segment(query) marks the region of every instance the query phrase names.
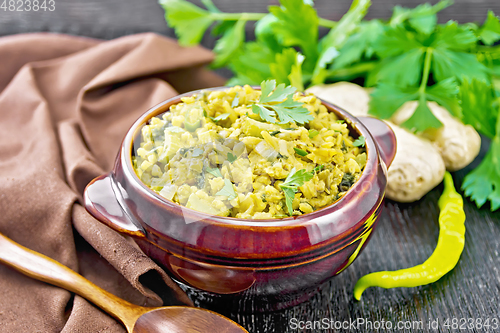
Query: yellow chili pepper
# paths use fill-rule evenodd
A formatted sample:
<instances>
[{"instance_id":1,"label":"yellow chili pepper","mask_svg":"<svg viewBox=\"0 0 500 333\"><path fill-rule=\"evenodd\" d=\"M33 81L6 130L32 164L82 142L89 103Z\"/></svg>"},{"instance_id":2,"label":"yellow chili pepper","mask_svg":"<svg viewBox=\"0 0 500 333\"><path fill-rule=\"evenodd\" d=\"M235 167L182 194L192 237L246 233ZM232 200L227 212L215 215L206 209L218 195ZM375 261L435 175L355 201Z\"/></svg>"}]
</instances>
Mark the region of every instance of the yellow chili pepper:
<instances>
[{"instance_id":1,"label":"yellow chili pepper","mask_svg":"<svg viewBox=\"0 0 500 333\"><path fill-rule=\"evenodd\" d=\"M439 220L440 230L437 245L433 253L423 264L409 268L395 271L384 271L371 273L360 278L357 282L354 288L354 296L356 300L360 300L362 294L368 287L375 286L384 288L405 287L412 287L429 284L438 280L456 266L464 247L465 236L465 216L462 197L456 191L453 184L453 180L450 174L446 172L444 180L444 191L438 202L440 210Z\"/></svg>"}]
</instances>

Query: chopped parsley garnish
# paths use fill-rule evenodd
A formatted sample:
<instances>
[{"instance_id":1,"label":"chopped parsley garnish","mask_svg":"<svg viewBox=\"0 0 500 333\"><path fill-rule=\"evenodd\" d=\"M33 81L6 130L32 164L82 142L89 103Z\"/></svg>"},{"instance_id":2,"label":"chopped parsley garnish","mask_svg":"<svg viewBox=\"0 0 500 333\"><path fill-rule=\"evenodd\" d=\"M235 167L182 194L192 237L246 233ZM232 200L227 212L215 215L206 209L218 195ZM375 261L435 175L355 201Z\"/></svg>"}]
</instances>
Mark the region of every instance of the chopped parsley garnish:
<instances>
[{"instance_id":1,"label":"chopped parsley garnish","mask_svg":"<svg viewBox=\"0 0 500 333\"><path fill-rule=\"evenodd\" d=\"M346 191L354 184L355 180L355 176L350 173L344 173L343 177L340 184L339 185L339 190L343 192L344 191Z\"/></svg>"},{"instance_id":2,"label":"chopped parsley garnish","mask_svg":"<svg viewBox=\"0 0 500 333\"><path fill-rule=\"evenodd\" d=\"M274 136L280 133L282 131L279 130L277 130L269 133L271 134L269 135Z\"/></svg>"},{"instance_id":3,"label":"chopped parsley garnish","mask_svg":"<svg viewBox=\"0 0 500 333\"><path fill-rule=\"evenodd\" d=\"M224 186L221 190L216 193L216 195L225 196L226 196L228 200L232 200L236 198L237 196L234 189L233 185L231 181L227 179L224 179Z\"/></svg>"},{"instance_id":4,"label":"chopped parsley garnish","mask_svg":"<svg viewBox=\"0 0 500 333\"><path fill-rule=\"evenodd\" d=\"M215 176L216 177L221 177L221 178L223 177L219 168L207 168L206 171L211 174Z\"/></svg>"},{"instance_id":5,"label":"chopped parsley garnish","mask_svg":"<svg viewBox=\"0 0 500 333\"><path fill-rule=\"evenodd\" d=\"M264 120L271 123L274 123L278 122L283 124L293 122L303 124L308 122L314 119L310 112L305 108L303 103L299 102L293 100L293 95L296 91L296 88L291 86L285 86L285 84L279 84L277 87L275 79L261 82L261 95L258 101L252 105L252 112L259 115Z\"/></svg>"},{"instance_id":6,"label":"chopped parsley garnish","mask_svg":"<svg viewBox=\"0 0 500 333\"><path fill-rule=\"evenodd\" d=\"M236 95L231 104L231 107L234 108L238 106L239 104L239 97L240 96Z\"/></svg>"},{"instance_id":7,"label":"chopped parsley garnish","mask_svg":"<svg viewBox=\"0 0 500 333\"><path fill-rule=\"evenodd\" d=\"M227 160L231 163L232 163L237 160L238 157L234 154L230 152L229 152L227 156Z\"/></svg>"},{"instance_id":8,"label":"chopped parsley garnish","mask_svg":"<svg viewBox=\"0 0 500 333\"><path fill-rule=\"evenodd\" d=\"M315 129L310 129L309 132L309 138L311 138L311 139L318 135L319 133L319 131Z\"/></svg>"},{"instance_id":9,"label":"chopped parsley garnish","mask_svg":"<svg viewBox=\"0 0 500 333\"><path fill-rule=\"evenodd\" d=\"M197 157L202 155L204 151L204 150L200 148L195 148L192 153L192 157Z\"/></svg>"},{"instance_id":10,"label":"chopped parsley garnish","mask_svg":"<svg viewBox=\"0 0 500 333\"><path fill-rule=\"evenodd\" d=\"M316 166L313 170L313 172L317 173L323 170L324 169L324 165L320 165Z\"/></svg>"},{"instance_id":11,"label":"chopped parsley garnish","mask_svg":"<svg viewBox=\"0 0 500 333\"><path fill-rule=\"evenodd\" d=\"M306 182L313 178L313 172L309 172L304 169L297 171L294 167L290 172L287 177L283 183L279 185L283 191L285 195L286 206L290 217L293 213L292 203L295 197L295 193L298 191L298 187L302 186Z\"/></svg>"},{"instance_id":12,"label":"chopped parsley garnish","mask_svg":"<svg viewBox=\"0 0 500 333\"><path fill-rule=\"evenodd\" d=\"M171 127L167 127L166 130L172 133L181 133L186 131L182 128L177 126L169 126Z\"/></svg>"},{"instance_id":13,"label":"chopped parsley garnish","mask_svg":"<svg viewBox=\"0 0 500 333\"><path fill-rule=\"evenodd\" d=\"M299 155L301 156L305 156L308 155L308 152L302 149L294 147L295 152Z\"/></svg>"},{"instance_id":14,"label":"chopped parsley garnish","mask_svg":"<svg viewBox=\"0 0 500 333\"><path fill-rule=\"evenodd\" d=\"M364 136L360 136L353 142L353 146L356 147L364 147L365 145L365 138Z\"/></svg>"},{"instance_id":15,"label":"chopped parsley garnish","mask_svg":"<svg viewBox=\"0 0 500 333\"><path fill-rule=\"evenodd\" d=\"M216 122L227 119L230 115L230 113L224 113L216 117L210 117L210 119L211 119L215 122Z\"/></svg>"}]
</instances>

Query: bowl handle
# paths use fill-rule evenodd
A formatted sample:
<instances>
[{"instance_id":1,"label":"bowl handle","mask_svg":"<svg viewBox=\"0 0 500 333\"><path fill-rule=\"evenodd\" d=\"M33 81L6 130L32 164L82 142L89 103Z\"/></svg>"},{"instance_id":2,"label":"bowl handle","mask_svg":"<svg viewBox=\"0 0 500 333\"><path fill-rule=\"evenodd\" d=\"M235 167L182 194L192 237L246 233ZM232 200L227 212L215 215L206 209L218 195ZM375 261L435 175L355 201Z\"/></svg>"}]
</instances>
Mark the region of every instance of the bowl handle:
<instances>
[{"instance_id":1,"label":"bowl handle","mask_svg":"<svg viewBox=\"0 0 500 333\"><path fill-rule=\"evenodd\" d=\"M127 211L124 207L124 199L117 186L112 173L97 177L91 181L84 190L84 204L87 211L97 219L120 233L141 238L145 238L145 231L140 225Z\"/></svg>"},{"instance_id":2,"label":"bowl handle","mask_svg":"<svg viewBox=\"0 0 500 333\"><path fill-rule=\"evenodd\" d=\"M395 156L397 148L396 139L395 135L391 128L384 121L371 117L357 117L362 124L367 128L373 137L379 149L380 156L385 163L388 168L393 160Z\"/></svg>"}]
</instances>

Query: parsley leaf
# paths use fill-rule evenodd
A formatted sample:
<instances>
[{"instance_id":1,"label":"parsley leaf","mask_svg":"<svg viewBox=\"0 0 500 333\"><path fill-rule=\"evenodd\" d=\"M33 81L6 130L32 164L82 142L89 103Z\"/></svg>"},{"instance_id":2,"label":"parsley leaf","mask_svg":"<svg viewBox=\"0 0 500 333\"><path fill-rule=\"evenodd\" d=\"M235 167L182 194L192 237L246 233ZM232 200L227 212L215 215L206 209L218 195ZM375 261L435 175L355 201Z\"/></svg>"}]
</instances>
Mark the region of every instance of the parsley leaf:
<instances>
[{"instance_id":1,"label":"parsley leaf","mask_svg":"<svg viewBox=\"0 0 500 333\"><path fill-rule=\"evenodd\" d=\"M388 119L406 102L415 100L419 101L418 107L410 118L401 125L413 131L419 132L431 128L438 128L442 126L441 122L436 118L427 106L427 100L435 101L446 108L456 116L460 116L460 107L457 99L458 87L455 78L449 78L440 82L421 91L417 88L402 88L396 85L381 83L374 91L371 96L370 105L370 113L384 119Z\"/></svg>"},{"instance_id":2,"label":"parsley leaf","mask_svg":"<svg viewBox=\"0 0 500 333\"><path fill-rule=\"evenodd\" d=\"M380 83L371 95L371 99L369 103L370 108L368 113L383 119L389 119L405 102L414 100L418 98L418 89L413 87L409 88L402 88L394 84L384 83Z\"/></svg>"},{"instance_id":3,"label":"parsley leaf","mask_svg":"<svg viewBox=\"0 0 500 333\"><path fill-rule=\"evenodd\" d=\"M326 36L321 41L319 46L321 50L313 72L312 83L317 84L324 82L328 72L325 69L339 54L338 50L344 45L348 38L356 29L358 25L366 13L371 4L371 0L358 0L352 2L351 6L347 13L342 17L334 28L330 30Z\"/></svg>"},{"instance_id":4,"label":"parsley leaf","mask_svg":"<svg viewBox=\"0 0 500 333\"><path fill-rule=\"evenodd\" d=\"M496 136L492 143L488 152L481 164L466 176L463 182L462 187L466 196L470 196L475 203L479 209L489 200L491 204L490 211L494 211L500 208L500 158L499 154L500 148L500 137Z\"/></svg>"},{"instance_id":5,"label":"parsley leaf","mask_svg":"<svg viewBox=\"0 0 500 333\"><path fill-rule=\"evenodd\" d=\"M280 104L268 106L275 111L282 123L286 123L295 122L301 124L306 123L314 119L310 113L307 108L304 107L302 102L298 102L293 100L293 96L294 95L290 94L285 101Z\"/></svg>"},{"instance_id":6,"label":"parsley leaf","mask_svg":"<svg viewBox=\"0 0 500 333\"><path fill-rule=\"evenodd\" d=\"M496 132L495 128L495 124L497 120L499 110L494 108L495 94L494 90L492 86L482 81L475 79L470 80L465 80L460 87L460 93L459 93L462 109L462 121L475 127L479 131L488 137L493 138Z\"/></svg>"},{"instance_id":7,"label":"parsley leaf","mask_svg":"<svg viewBox=\"0 0 500 333\"><path fill-rule=\"evenodd\" d=\"M264 44L276 53L280 53L282 51L283 47L278 41L276 36L272 29L272 25L279 20L272 14L268 14L258 21L255 26L255 32L256 40Z\"/></svg>"},{"instance_id":8,"label":"parsley leaf","mask_svg":"<svg viewBox=\"0 0 500 333\"><path fill-rule=\"evenodd\" d=\"M278 82L288 84L290 84L301 91L305 90L304 89L303 85L302 72L302 64L304 60L304 56L292 48L287 48L281 53L276 54L276 61L270 64L269 65L272 77Z\"/></svg>"},{"instance_id":9,"label":"parsley leaf","mask_svg":"<svg viewBox=\"0 0 500 333\"><path fill-rule=\"evenodd\" d=\"M323 170L324 169L324 165L320 165L316 166L313 170L313 172L317 173Z\"/></svg>"},{"instance_id":10,"label":"parsley leaf","mask_svg":"<svg viewBox=\"0 0 500 333\"><path fill-rule=\"evenodd\" d=\"M291 216L293 213L293 201L295 197L295 193L298 191L294 188L282 187L282 189L285 195L285 200L289 216Z\"/></svg>"},{"instance_id":11,"label":"parsley leaf","mask_svg":"<svg viewBox=\"0 0 500 333\"><path fill-rule=\"evenodd\" d=\"M225 183L224 187L219 191L216 194L216 195L225 196L227 197L227 200L232 200L236 198L237 196L232 183L230 180L226 179L224 179L224 183Z\"/></svg>"},{"instance_id":12,"label":"parsley leaf","mask_svg":"<svg viewBox=\"0 0 500 333\"><path fill-rule=\"evenodd\" d=\"M293 87L285 87L285 84L280 84L276 86L276 80L269 80L261 83L261 96L259 100L260 104L261 103L281 102L285 99L291 94L295 93L296 89Z\"/></svg>"},{"instance_id":13,"label":"parsley leaf","mask_svg":"<svg viewBox=\"0 0 500 333\"><path fill-rule=\"evenodd\" d=\"M172 133L182 133L186 131L182 128L177 126L170 126L171 127L167 127L165 130Z\"/></svg>"},{"instance_id":14,"label":"parsley leaf","mask_svg":"<svg viewBox=\"0 0 500 333\"><path fill-rule=\"evenodd\" d=\"M447 49L455 51L460 51L464 52L470 50L474 46L477 41L477 37L469 26L459 25L454 21L450 21L445 25L437 27L431 46L437 49Z\"/></svg>"},{"instance_id":15,"label":"parsley leaf","mask_svg":"<svg viewBox=\"0 0 500 333\"><path fill-rule=\"evenodd\" d=\"M288 214L291 216L293 213L293 209L292 205L295 194L298 190L298 187L302 186L306 182L313 178L313 172L309 172L303 169L296 171L295 166L290 172L287 177L283 183L278 186L284 191L286 204L288 210Z\"/></svg>"},{"instance_id":16,"label":"parsley leaf","mask_svg":"<svg viewBox=\"0 0 500 333\"><path fill-rule=\"evenodd\" d=\"M450 77L456 77L461 78L463 75L471 78L477 78L488 82L487 72L487 68L477 60L476 55L463 52L456 52L445 49L434 49L433 54L432 71L437 81L440 81Z\"/></svg>"},{"instance_id":17,"label":"parsley leaf","mask_svg":"<svg viewBox=\"0 0 500 333\"><path fill-rule=\"evenodd\" d=\"M382 59L369 74L367 78L367 85L371 86L381 82L390 82L405 87L412 85L416 85L420 80L422 76L424 57L426 48L418 38L419 36L415 33L398 26L394 28L386 28L385 33L379 36L374 47L376 52Z\"/></svg>"},{"instance_id":18,"label":"parsley leaf","mask_svg":"<svg viewBox=\"0 0 500 333\"><path fill-rule=\"evenodd\" d=\"M339 54L335 59L333 66L334 69L342 68L356 62L360 61L364 54L366 58L371 58L374 53L375 42L384 31L384 27L380 20L373 20L366 22L362 22L359 24L357 32L349 37L342 48L340 49Z\"/></svg>"},{"instance_id":19,"label":"parsley leaf","mask_svg":"<svg viewBox=\"0 0 500 333\"><path fill-rule=\"evenodd\" d=\"M274 136L280 133L282 131L279 130L274 131L270 132L270 135L273 136Z\"/></svg>"},{"instance_id":20,"label":"parsley leaf","mask_svg":"<svg viewBox=\"0 0 500 333\"><path fill-rule=\"evenodd\" d=\"M166 12L165 17L170 26L174 28L180 44L185 46L198 44L201 40L205 32L211 24L215 21L211 15L211 13L187 1L181 0L160 0L160 4Z\"/></svg>"},{"instance_id":21,"label":"parsley leaf","mask_svg":"<svg viewBox=\"0 0 500 333\"><path fill-rule=\"evenodd\" d=\"M307 4L302 0L280 0L281 6L269 6L269 12L277 18L277 21L271 23L271 28L281 44L288 47L293 46L299 46L308 59L317 59L317 50L318 30L319 20L316 11L311 5Z\"/></svg>"},{"instance_id":22,"label":"parsley leaf","mask_svg":"<svg viewBox=\"0 0 500 333\"><path fill-rule=\"evenodd\" d=\"M232 163L237 160L238 157L234 154L230 152L229 152L227 156L227 160L231 163Z\"/></svg>"},{"instance_id":23,"label":"parsley leaf","mask_svg":"<svg viewBox=\"0 0 500 333\"><path fill-rule=\"evenodd\" d=\"M262 105L258 104L254 104L253 106L252 104L252 112L259 115L261 119L271 123L276 123L276 119L273 117L274 113L273 111L268 109Z\"/></svg>"},{"instance_id":24,"label":"parsley leaf","mask_svg":"<svg viewBox=\"0 0 500 333\"><path fill-rule=\"evenodd\" d=\"M418 105L411 117L401 124L402 126L407 128L412 131L420 132L425 130L429 128L438 128L442 126L442 124L434 115L430 109L427 104L427 99L425 95L421 95L419 99Z\"/></svg>"},{"instance_id":25,"label":"parsley leaf","mask_svg":"<svg viewBox=\"0 0 500 333\"><path fill-rule=\"evenodd\" d=\"M231 104L231 107L234 108L238 106L239 104L239 98L238 93L233 100Z\"/></svg>"},{"instance_id":26,"label":"parsley leaf","mask_svg":"<svg viewBox=\"0 0 500 333\"><path fill-rule=\"evenodd\" d=\"M405 8L398 6L394 6L393 14L388 25L394 26L402 24L407 21L410 26L420 33L428 35L432 33L437 23L437 17L436 13L452 4L453 0L443 0L432 6L427 3L419 5L413 9Z\"/></svg>"},{"instance_id":27,"label":"parsley leaf","mask_svg":"<svg viewBox=\"0 0 500 333\"><path fill-rule=\"evenodd\" d=\"M193 151L191 156L193 157L197 157L202 155L204 151L202 148L195 148Z\"/></svg>"},{"instance_id":28,"label":"parsley leaf","mask_svg":"<svg viewBox=\"0 0 500 333\"><path fill-rule=\"evenodd\" d=\"M481 28L479 32L479 37L484 44L489 46L500 40L500 22L499 17L495 16L494 12L489 9L487 18L484 24Z\"/></svg>"},{"instance_id":29,"label":"parsley leaf","mask_svg":"<svg viewBox=\"0 0 500 333\"><path fill-rule=\"evenodd\" d=\"M319 133L319 131L315 129L309 129L309 133L308 135L310 139L311 137L311 139L318 135Z\"/></svg>"},{"instance_id":30,"label":"parsley leaf","mask_svg":"<svg viewBox=\"0 0 500 333\"><path fill-rule=\"evenodd\" d=\"M239 19L234 26L227 30L223 36L223 37L218 40L214 48L216 56L215 60L211 64L213 68L218 68L224 66L241 46L245 39L245 27L247 20L243 19Z\"/></svg>"},{"instance_id":31,"label":"parsley leaf","mask_svg":"<svg viewBox=\"0 0 500 333\"><path fill-rule=\"evenodd\" d=\"M382 58L385 58L399 55L404 53L410 50L421 48L423 45L419 39L418 41L418 34L411 31L409 31L402 27L399 26L394 28L387 27L385 33L382 35L380 35L376 42L375 49L376 53Z\"/></svg>"},{"instance_id":32,"label":"parsley leaf","mask_svg":"<svg viewBox=\"0 0 500 333\"><path fill-rule=\"evenodd\" d=\"M294 150L297 154L301 156L305 156L308 155L308 152L302 149L294 147Z\"/></svg>"},{"instance_id":33,"label":"parsley leaf","mask_svg":"<svg viewBox=\"0 0 500 333\"><path fill-rule=\"evenodd\" d=\"M302 63L304 62L305 56L297 52L294 57L294 62L291 67L290 72L290 73L287 77L289 80L291 85L295 87L300 91L304 91L303 79L302 74Z\"/></svg>"},{"instance_id":34,"label":"parsley leaf","mask_svg":"<svg viewBox=\"0 0 500 333\"><path fill-rule=\"evenodd\" d=\"M303 124L313 119L312 116L302 103L293 100L293 94L296 89L290 86L286 87L283 83L276 86L275 80L261 82L261 95L259 101L252 105L252 112L259 115L264 120L271 123L276 123L275 115L279 119L280 123L285 123L294 122Z\"/></svg>"},{"instance_id":35,"label":"parsley leaf","mask_svg":"<svg viewBox=\"0 0 500 333\"><path fill-rule=\"evenodd\" d=\"M462 187L466 195L471 197L479 209L482 206L489 200L491 205L490 210L494 211L500 208L500 106L493 101L494 89L482 81L472 80L472 82L466 82L462 85L460 93L463 106L463 119L479 129L478 130L492 138L491 144L488 152L480 165L468 174L464 179ZM486 112L477 112L478 108L484 108ZM491 126L495 123L495 127Z\"/></svg>"},{"instance_id":36,"label":"parsley leaf","mask_svg":"<svg viewBox=\"0 0 500 333\"><path fill-rule=\"evenodd\" d=\"M364 136L360 136L353 142L353 146L356 147L365 147L365 142L366 144L365 138Z\"/></svg>"},{"instance_id":37,"label":"parsley leaf","mask_svg":"<svg viewBox=\"0 0 500 333\"><path fill-rule=\"evenodd\" d=\"M211 117L209 118L216 122L227 119L230 115L230 113L223 113L216 117Z\"/></svg>"},{"instance_id":38,"label":"parsley leaf","mask_svg":"<svg viewBox=\"0 0 500 333\"><path fill-rule=\"evenodd\" d=\"M433 37L433 41L430 46L432 49L432 71L436 80L440 81L450 77L456 77L460 80L462 76L473 77L487 81L487 68L478 61L477 57L473 54L467 53L477 42L477 38L471 28L466 26L459 26L456 22L450 21L446 25L438 27Z\"/></svg>"},{"instance_id":39,"label":"parsley leaf","mask_svg":"<svg viewBox=\"0 0 500 333\"><path fill-rule=\"evenodd\" d=\"M374 83L379 81L392 82L396 82L403 87L408 86L415 85L419 83L422 75L424 50L423 48L415 48L397 56L386 58L377 66L377 70L373 72L369 81Z\"/></svg>"},{"instance_id":40,"label":"parsley leaf","mask_svg":"<svg viewBox=\"0 0 500 333\"><path fill-rule=\"evenodd\" d=\"M223 177L219 168L215 167L217 168L206 168L206 171L216 177L220 177L221 178Z\"/></svg>"},{"instance_id":41,"label":"parsley leaf","mask_svg":"<svg viewBox=\"0 0 500 333\"><path fill-rule=\"evenodd\" d=\"M428 100L436 102L450 111L454 115L459 118L461 114L461 109L457 97L459 90L457 80L454 78L449 78L444 80L443 80L434 85L427 88L426 91L426 96Z\"/></svg>"},{"instance_id":42,"label":"parsley leaf","mask_svg":"<svg viewBox=\"0 0 500 333\"><path fill-rule=\"evenodd\" d=\"M246 84L253 85L259 85L262 81L272 77L269 64L275 62L275 52L260 42L249 42L244 44L243 48L234 56L229 64L231 70L236 73L236 76L229 80L228 85L242 85Z\"/></svg>"},{"instance_id":43,"label":"parsley leaf","mask_svg":"<svg viewBox=\"0 0 500 333\"><path fill-rule=\"evenodd\" d=\"M343 46L346 41L351 33L356 29L368 10L371 4L371 0L356 0L358 1L353 1L347 13L342 17L334 28L329 31L329 32L321 42L320 46L324 53L327 49L327 47L332 47L339 49Z\"/></svg>"}]
</instances>

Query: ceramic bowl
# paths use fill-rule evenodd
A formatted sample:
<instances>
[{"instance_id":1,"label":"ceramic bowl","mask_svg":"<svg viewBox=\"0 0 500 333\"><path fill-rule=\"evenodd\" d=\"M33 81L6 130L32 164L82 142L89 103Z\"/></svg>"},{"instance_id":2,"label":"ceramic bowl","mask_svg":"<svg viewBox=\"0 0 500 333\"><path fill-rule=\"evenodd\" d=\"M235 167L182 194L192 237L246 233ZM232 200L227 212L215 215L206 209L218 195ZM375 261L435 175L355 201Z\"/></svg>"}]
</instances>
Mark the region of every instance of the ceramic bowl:
<instances>
[{"instance_id":1,"label":"ceramic bowl","mask_svg":"<svg viewBox=\"0 0 500 333\"><path fill-rule=\"evenodd\" d=\"M307 299L320 285L345 269L359 254L366 245L377 223L387 183L387 168L395 155L396 145L394 133L384 122L373 118L356 118L338 107L324 102L325 106L348 124L353 136L363 135L366 140L367 162L360 178L341 199L329 206L301 216L268 220L254 220L215 216L192 210L161 197L141 182L134 172L131 158L134 140L139 136L142 127L151 118L169 110L170 106L180 102L181 97L193 95L196 91L169 99L151 108L134 123L125 136L112 171L93 180L86 188L84 196L86 209L97 219L124 235L132 236L141 249L169 272L171 276L185 288L197 293L214 304L237 305L244 311L263 311L276 310L295 305ZM208 90L226 89L222 87Z\"/></svg>"}]
</instances>

